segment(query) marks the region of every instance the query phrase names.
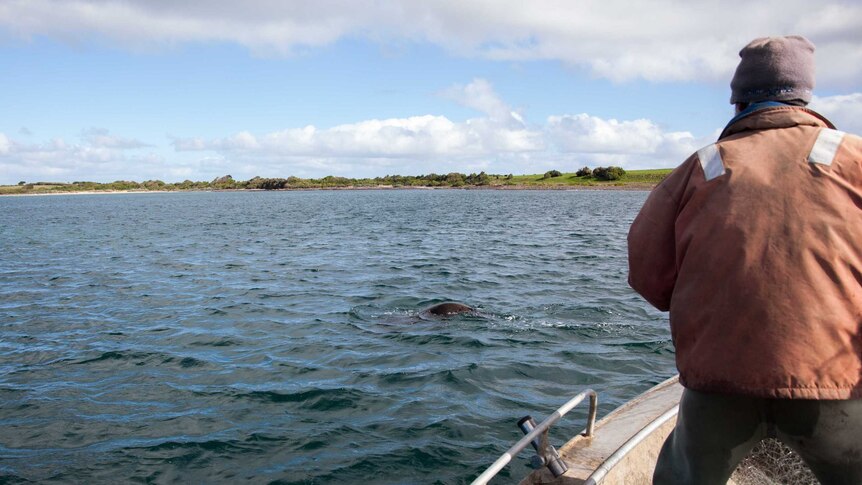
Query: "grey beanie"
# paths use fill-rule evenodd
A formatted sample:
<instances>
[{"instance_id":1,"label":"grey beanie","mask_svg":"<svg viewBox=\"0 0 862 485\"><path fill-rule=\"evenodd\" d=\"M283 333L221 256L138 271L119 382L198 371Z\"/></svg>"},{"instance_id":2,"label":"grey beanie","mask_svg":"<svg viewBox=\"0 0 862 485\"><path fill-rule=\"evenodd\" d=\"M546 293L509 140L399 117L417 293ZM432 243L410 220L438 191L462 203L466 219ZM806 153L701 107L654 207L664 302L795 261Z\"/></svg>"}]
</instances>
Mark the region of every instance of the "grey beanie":
<instances>
[{"instance_id":1,"label":"grey beanie","mask_svg":"<svg viewBox=\"0 0 862 485\"><path fill-rule=\"evenodd\" d=\"M739 52L741 59L731 82L731 104L742 102L749 103L769 100L774 101L800 100L806 103L810 102L815 83L814 68L814 54L815 46L803 36L787 36L785 37L769 37L754 39Z\"/></svg>"}]
</instances>

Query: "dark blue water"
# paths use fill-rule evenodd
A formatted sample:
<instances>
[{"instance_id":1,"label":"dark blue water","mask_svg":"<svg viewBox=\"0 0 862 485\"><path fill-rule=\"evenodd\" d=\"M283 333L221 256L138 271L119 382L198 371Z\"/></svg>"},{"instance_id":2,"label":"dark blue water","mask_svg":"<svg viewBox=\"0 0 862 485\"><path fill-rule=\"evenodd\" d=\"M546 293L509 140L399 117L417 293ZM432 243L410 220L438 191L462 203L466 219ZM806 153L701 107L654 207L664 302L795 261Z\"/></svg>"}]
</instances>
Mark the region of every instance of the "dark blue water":
<instances>
[{"instance_id":1,"label":"dark blue water","mask_svg":"<svg viewBox=\"0 0 862 485\"><path fill-rule=\"evenodd\" d=\"M646 192L548 191L391 190L230 193L125 194L0 198L0 474L2 482L79 483L153 482L160 483L468 483L521 436L514 423L526 413L542 419L585 387L599 390L602 414L675 372L665 316L653 310L627 287L625 234ZM422 308L449 299L475 306L481 313L436 320L421 315ZM583 428L586 409L577 409L550 433L559 444ZM500 483L514 482L528 471L526 452L501 475Z\"/></svg>"}]
</instances>

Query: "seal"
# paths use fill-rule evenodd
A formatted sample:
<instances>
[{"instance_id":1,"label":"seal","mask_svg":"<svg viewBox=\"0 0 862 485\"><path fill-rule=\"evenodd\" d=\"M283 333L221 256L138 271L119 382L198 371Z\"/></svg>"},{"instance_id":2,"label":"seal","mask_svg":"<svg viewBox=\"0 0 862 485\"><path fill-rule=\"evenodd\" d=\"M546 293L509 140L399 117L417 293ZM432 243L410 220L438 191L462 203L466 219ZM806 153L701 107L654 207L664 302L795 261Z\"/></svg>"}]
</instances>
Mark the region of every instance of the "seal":
<instances>
[{"instance_id":1,"label":"seal","mask_svg":"<svg viewBox=\"0 0 862 485\"><path fill-rule=\"evenodd\" d=\"M435 316L447 316L468 313L472 313L476 310L466 305L455 302L446 302L442 303L436 304L424 310L422 313Z\"/></svg>"}]
</instances>

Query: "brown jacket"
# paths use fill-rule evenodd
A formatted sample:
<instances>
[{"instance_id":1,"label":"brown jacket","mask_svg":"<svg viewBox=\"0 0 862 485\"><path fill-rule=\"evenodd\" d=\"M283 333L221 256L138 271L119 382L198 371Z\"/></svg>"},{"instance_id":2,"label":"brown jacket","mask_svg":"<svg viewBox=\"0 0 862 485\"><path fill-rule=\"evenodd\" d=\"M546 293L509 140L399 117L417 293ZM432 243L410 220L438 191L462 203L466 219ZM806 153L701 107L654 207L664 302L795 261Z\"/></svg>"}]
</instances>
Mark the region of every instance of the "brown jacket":
<instances>
[{"instance_id":1,"label":"brown jacket","mask_svg":"<svg viewBox=\"0 0 862 485\"><path fill-rule=\"evenodd\" d=\"M806 108L784 106L761 109L732 123L717 143L700 150L676 169L651 193L629 231L629 284L659 310L670 311L670 324L681 381L689 389L777 398L820 399L862 398L862 138L834 130L830 122Z\"/></svg>"}]
</instances>

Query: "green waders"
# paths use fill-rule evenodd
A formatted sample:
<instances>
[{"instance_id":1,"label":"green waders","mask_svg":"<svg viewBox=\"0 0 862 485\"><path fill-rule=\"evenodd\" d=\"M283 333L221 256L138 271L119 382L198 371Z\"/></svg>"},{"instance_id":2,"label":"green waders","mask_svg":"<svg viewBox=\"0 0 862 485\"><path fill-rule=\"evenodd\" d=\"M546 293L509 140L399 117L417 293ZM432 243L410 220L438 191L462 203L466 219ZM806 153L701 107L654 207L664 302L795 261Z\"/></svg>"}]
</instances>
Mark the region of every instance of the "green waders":
<instances>
[{"instance_id":1,"label":"green waders","mask_svg":"<svg viewBox=\"0 0 862 485\"><path fill-rule=\"evenodd\" d=\"M696 485L725 484L741 460L764 438L775 437L796 451L808 465L822 484L862 484L862 399L850 400L798 400L753 398L744 396L698 392L686 389L682 395L676 426L662 447L652 483L659 485Z\"/></svg>"}]
</instances>

